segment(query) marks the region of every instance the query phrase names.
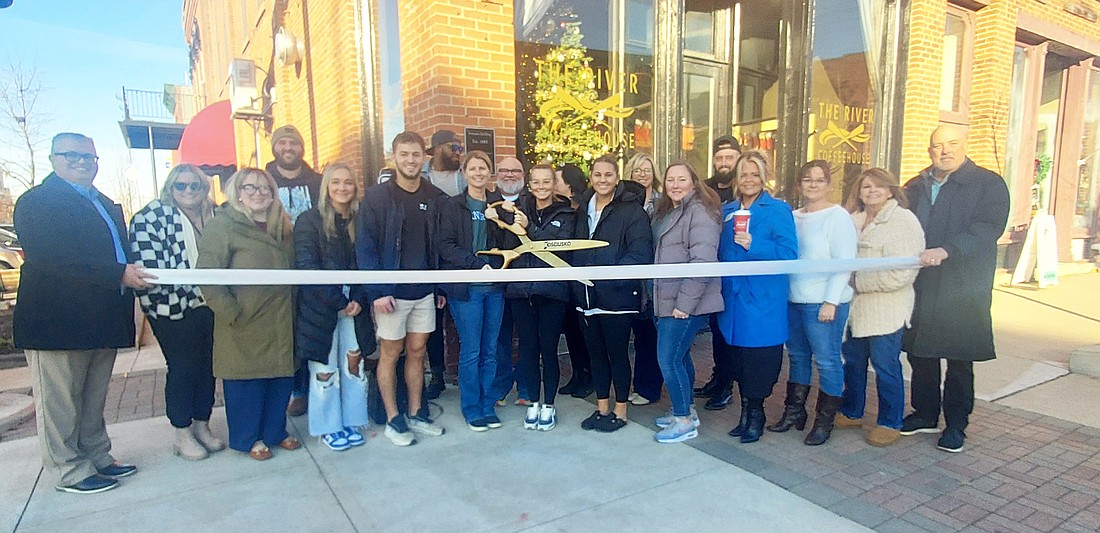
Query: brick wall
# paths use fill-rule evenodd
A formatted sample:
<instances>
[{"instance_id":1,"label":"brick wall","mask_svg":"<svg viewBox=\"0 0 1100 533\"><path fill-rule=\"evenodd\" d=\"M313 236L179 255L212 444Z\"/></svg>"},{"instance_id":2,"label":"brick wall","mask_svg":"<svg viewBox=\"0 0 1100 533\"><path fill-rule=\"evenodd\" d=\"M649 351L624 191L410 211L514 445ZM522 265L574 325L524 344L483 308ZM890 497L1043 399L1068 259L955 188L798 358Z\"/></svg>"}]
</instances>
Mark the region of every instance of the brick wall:
<instances>
[{"instance_id":1,"label":"brick wall","mask_svg":"<svg viewBox=\"0 0 1100 533\"><path fill-rule=\"evenodd\" d=\"M428 140L437 129L451 129L461 136L464 127L494 128L496 135L496 155L514 155L516 146L514 40L513 11L512 2L497 3L474 0L409 0L401 2L400 24L402 84L405 102L405 129L418 132Z\"/></svg>"},{"instance_id":2,"label":"brick wall","mask_svg":"<svg viewBox=\"0 0 1100 533\"><path fill-rule=\"evenodd\" d=\"M1004 171L1008 113L1011 94L1012 61L1019 13L1023 12L1066 29L1080 36L1096 41L1100 35L1100 22L1092 22L1065 12L1061 0L994 0L982 2L983 6L975 11L973 65L969 98L969 156L977 163L1000 172ZM928 134L939 124L939 91L943 59L941 51L947 5L947 0L915 0L911 6L909 63L905 107L905 135L902 146L901 178L914 175L929 164L927 153ZM1100 2L1093 0L1079 0L1093 9L1100 10Z\"/></svg>"}]
</instances>

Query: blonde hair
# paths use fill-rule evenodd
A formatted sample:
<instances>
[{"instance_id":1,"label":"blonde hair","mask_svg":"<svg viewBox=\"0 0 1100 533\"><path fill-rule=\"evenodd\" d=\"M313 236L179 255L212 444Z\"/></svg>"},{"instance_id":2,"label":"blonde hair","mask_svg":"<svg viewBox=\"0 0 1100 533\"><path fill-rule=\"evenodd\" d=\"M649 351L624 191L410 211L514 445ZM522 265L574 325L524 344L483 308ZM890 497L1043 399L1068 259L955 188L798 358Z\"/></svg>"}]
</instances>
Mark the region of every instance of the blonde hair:
<instances>
[{"instance_id":1,"label":"blonde hair","mask_svg":"<svg viewBox=\"0 0 1100 533\"><path fill-rule=\"evenodd\" d=\"M292 230L292 226L289 216L285 211L278 195L278 189L273 177L263 169L247 167L234 173L230 178L227 185L227 204L252 219L252 213L241 201L241 186L246 179L251 176L260 176L271 190L272 202L267 211L267 233L277 241L290 237Z\"/></svg>"},{"instance_id":2,"label":"blonde hair","mask_svg":"<svg viewBox=\"0 0 1100 533\"><path fill-rule=\"evenodd\" d=\"M336 239L336 218L337 212L332 203L328 189L334 175L341 170L347 171L352 177L356 187L355 194L349 207L347 227L349 236L354 242L355 234L354 226L359 206L359 201L364 193L362 183L348 165L340 162L336 162L326 166L323 172L318 210L322 220L323 230L327 239Z\"/></svg>"},{"instance_id":3,"label":"blonde hair","mask_svg":"<svg viewBox=\"0 0 1100 533\"><path fill-rule=\"evenodd\" d=\"M735 174L734 181L738 180L743 165L747 163L752 163L756 164L760 173L762 184L762 189L770 194L772 193L769 183L772 179L771 170L766 157L762 152L751 150L741 154L737 160L734 169ZM735 186L736 195L739 200L741 196L739 190Z\"/></svg>"},{"instance_id":4,"label":"blonde hair","mask_svg":"<svg viewBox=\"0 0 1100 533\"><path fill-rule=\"evenodd\" d=\"M625 173L633 180L632 174L634 169L639 168L645 163L649 164L652 171L649 187L654 190L661 191L661 180L656 173L657 167L652 156L643 152L639 152L630 158L627 164Z\"/></svg>"},{"instance_id":5,"label":"blonde hair","mask_svg":"<svg viewBox=\"0 0 1100 533\"><path fill-rule=\"evenodd\" d=\"M212 210L213 202L211 195L211 178L202 171L198 166L188 163L184 163L174 167L167 176L160 192L159 200L164 205L172 207L176 207L173 191L174 185L183 174L191 174L199 178L206 192L206 195L201 205L201 212L208 213Z\"/></svg>"}]
</instances>

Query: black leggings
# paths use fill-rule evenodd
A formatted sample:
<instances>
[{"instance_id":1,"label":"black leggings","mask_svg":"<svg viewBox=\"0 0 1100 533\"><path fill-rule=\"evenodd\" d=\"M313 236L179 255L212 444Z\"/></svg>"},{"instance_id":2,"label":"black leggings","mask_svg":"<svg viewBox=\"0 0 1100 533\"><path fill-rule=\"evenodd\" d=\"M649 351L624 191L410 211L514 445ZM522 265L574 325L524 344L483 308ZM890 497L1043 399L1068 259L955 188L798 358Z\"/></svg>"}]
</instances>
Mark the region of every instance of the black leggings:
<instances>
[{"instance_id":1,"label":"black leggings","mask_svg":"<svg viewBox=\"0 0 1100 533\"><path fill-rule=\"evenodd\" d=\"M615 403L624 403L628 401L631 383L631 369L628 353L628 346L632 322L636 314L601 314L582 317L582 328L591 358L591 368L597 400L608 400L612 381L615 387Z\"/></svg>"},{"instance_id":2,"label":"black leggings","mask_svg":"<svg viewBox=\"0 0 1100 533\"><path fill-rule=\"evenodd\" d=\"M213 313L207 306L187 310L179 321L166 318L150 319L150 325L160 345L167 364L165 391L166 414L173 426L179 428L190 427L192 420L206 421L210 419L214 401L215 379L212 373L213 327Z\"/></svg>"},{"instance_id":3,"label":"black leggings","mask_svg":"<svg viewBox=\"0 0 1100 533\"><path fill-rule=\"evenodd\" d=\"M540 381L542 386L542 401L553 406L560 380L560 371L557 354L557 349L567 306L565 302L536 295L529 298L511 299L510 304L515 327L518 333L521 365L524 375L517 377L526 381L525 386L533 401L539 401Z\"/></svg>"},{"instance_id":4,"label":"black leggings","mask_svg":"<svg viewBox=\"0 0 1100 533\"><path fill-rule=\"evenodd\" d=\"M729 352L734 378L738 382L740 397L750 399L763 399L770 396L779 376L782 367L783 357L783 345L766 347L748 347L730 346Z\"/></svg>"},{"instance_id":5,"label":"black leggings","mask_svg":"<svg viewBox=\"0 0 1100 533\"><path fill-rule=\"evenodd\" d=\"M572 373L572 381L579 383L586 383L591 381L591 360L581 326L581 313L571 306L567 306L563 324L563 332L567 343Z\"/></svg>"}]
</instances>

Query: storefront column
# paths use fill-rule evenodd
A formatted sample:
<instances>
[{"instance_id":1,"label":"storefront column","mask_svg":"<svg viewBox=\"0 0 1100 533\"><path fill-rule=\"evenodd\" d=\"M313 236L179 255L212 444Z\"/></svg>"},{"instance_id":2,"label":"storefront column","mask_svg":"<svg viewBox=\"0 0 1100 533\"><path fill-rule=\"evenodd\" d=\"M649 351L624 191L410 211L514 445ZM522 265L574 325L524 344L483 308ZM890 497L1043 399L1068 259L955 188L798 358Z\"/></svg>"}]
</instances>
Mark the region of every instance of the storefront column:
<instances>
[{"instance_id":1,"label":"storefront column","mask_svg":"<svg viewBox=\"0 0 1100 533\"><path fill-rule=\"evenodd\" d=\"M787 0L782 3L781 31L780 36L783 52L778 88L780 96L778 119L778 134L775 159L778 194L782 197L785 191L794 189L799 168L804 162L809 139L807 138L809 109L809 80L807 62L810 57L813 40L813 22L814 0Z\"/></svg>"},{"instance_id":2,"label":"storefront column","mask_svg":"<svg viewBox=\"0 0 1100 533\"><path fill-rule=\"evenodd\" d=\"M656 161L671 162L679 159L681 138L681 87L683 46L682 31L682 18L684 10L684 0L656 0L655 18L656 24L656 31L654 57L654 93L653 138Z\"/></svg>"}]
</instances>

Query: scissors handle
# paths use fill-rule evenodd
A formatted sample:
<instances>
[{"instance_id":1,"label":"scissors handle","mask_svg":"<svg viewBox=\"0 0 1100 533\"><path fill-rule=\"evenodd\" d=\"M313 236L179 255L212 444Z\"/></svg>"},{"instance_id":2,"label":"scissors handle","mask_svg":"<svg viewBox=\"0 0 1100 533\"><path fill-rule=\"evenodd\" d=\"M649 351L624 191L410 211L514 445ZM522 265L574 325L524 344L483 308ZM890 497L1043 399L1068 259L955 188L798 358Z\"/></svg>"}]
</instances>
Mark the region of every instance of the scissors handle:
<instances>
[{"instance_id":1,"label":"scissors handle","mask_svg":"<svg viewBox=\"0 0 1100 533\"><path fill-rule=\"evenodd\" d=\"M501 268L505 268L509 266L510 263L522 254L513 250L503 250L496 248L490 250L478 251L476 255L496 255L501 256L505 259Z\"/></svg>"}]
</instances>

